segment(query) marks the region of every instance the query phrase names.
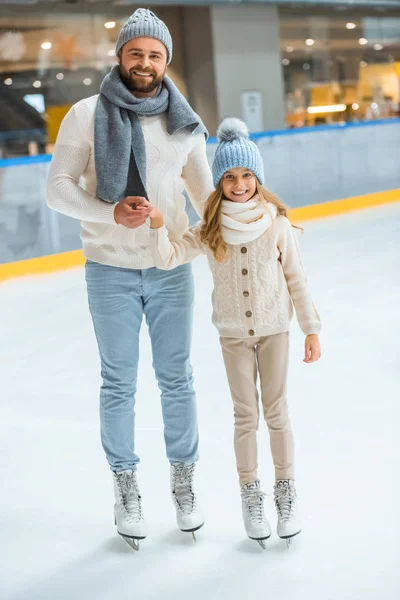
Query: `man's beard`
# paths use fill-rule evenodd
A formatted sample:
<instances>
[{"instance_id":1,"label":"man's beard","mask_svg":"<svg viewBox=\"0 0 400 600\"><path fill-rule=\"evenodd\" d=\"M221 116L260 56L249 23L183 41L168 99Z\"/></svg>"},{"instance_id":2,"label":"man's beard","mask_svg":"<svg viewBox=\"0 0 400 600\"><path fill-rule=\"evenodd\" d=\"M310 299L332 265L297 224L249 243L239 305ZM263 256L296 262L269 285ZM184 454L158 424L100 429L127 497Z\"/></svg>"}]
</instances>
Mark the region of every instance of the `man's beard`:
<instances>
[{"instance_id":1,"label":"man's beard","mask_svg":"<svg viewBox=\"0 0 400 600\"><path fill-rule=\"evenodd\" d=\"M132 69L128 72L120 67L120 75L122 80L127 88L132 92L150 93L160 86L163 80L165 72L161 75L157 77L157 75L155 71ZM140 78L132 73L135 71L139 71L145 73L150 73L152 76L147 83L145 78Z\"/></svg>"}]
</instances>

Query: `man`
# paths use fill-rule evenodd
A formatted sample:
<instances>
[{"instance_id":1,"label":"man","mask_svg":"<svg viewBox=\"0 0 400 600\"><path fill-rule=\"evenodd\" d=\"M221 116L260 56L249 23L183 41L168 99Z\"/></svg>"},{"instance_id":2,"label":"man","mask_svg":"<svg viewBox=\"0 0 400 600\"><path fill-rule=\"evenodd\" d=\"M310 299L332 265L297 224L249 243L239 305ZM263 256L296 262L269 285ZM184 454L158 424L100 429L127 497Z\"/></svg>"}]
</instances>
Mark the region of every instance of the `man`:
<instances>
[{"instance_id":1,"label":"man","mask_svg":"<svg viewBox=\"0 0 400 600\"><path fill-rule=\"evenodd\" d=\"M151 254L148 209L142 207L139 199L145 197L162 210L172 239L179 238L188 225L183 192L185 187L198 214L212 189L212 179L206 157L205 144L207 132L203 124L165 73L172 56L172 40L166 25L150 10L138 9L123 26L115 46L118 63L104 79L98 95L82 100L72 107L61 125L49 174L47 199L49 207L81 221L81 234L86 262L86 276L89 304L99 349L103 382L100 394L100 412L102 444L113 474L115 495L115 517L118 533L137 548L136 540L146 538L146 528L136 470L140 458L135 454L134 411L138 361L139 334L143 313L149 327L155 373L161 393L166 451L171 467L171 491L176 509L178 526L185 531L194 531L204 524L193 487L194 468L198 457L197 416L190 361L190 348L193 302L193 283L190 265L184 265L170 272L155 269Z\"/></svg>"}]
</instances>

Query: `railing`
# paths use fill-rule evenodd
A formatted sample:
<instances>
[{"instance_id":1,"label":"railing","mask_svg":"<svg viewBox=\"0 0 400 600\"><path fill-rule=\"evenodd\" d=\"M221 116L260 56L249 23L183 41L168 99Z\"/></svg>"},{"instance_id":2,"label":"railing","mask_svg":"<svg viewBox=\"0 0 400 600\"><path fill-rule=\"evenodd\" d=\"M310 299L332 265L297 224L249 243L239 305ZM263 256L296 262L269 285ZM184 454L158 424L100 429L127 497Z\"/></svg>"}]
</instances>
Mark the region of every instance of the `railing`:
<instances>
[{"instance_id":1,"label":"railing","mask_svg":"<svg viewBox=\"0 0 400 600\"><path fill-rule=\"evenodd\" d=\"M252 136L263 157L267 187L274 191L290 208L396 188L400 188L400 119L338 125L260 133ZM45 198L46 181L51 155L0 160L0 263L8 262L80 248L79 222L47 209ZM216 146L216 138L211 138L207 146L207 152L211 162ZM189 207L188 211L193 221L194 216Z\"/></svg>"}]
</instances>

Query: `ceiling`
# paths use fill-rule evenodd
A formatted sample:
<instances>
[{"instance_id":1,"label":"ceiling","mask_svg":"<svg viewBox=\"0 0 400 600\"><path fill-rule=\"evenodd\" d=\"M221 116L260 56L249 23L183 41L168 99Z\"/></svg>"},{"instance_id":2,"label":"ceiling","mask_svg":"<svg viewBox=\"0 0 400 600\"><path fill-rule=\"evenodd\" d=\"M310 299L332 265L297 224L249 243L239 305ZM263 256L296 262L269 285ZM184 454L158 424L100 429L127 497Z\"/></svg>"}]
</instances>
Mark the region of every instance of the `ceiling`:
<instances>
[{"instance_id":1,"label":"ceiling","mask_svg":"<svg viewBox=\"0 0 400 600\"><path fill-rule=\"evenodd\" d=\"M177 0L155 0L149 3L154 6L159 5L173 5L177 6L190 5L204 5L258 3L283 4L288 4L292 7L297 4L302 5L312 5L316 6L331 5L339 5L351 7L358 6L380 6L393 7L400 6L400 0L184 0L182 3ZM75 10L80 7L117 7L138 7L143 5L143 0L0 0L0 7L6 8L6 7L19 9L21 6L38 8L42 6L48 8L50 4L53 9L59 6L65 8L69 6L74 8Z\"/></svg>"}]
</instances>

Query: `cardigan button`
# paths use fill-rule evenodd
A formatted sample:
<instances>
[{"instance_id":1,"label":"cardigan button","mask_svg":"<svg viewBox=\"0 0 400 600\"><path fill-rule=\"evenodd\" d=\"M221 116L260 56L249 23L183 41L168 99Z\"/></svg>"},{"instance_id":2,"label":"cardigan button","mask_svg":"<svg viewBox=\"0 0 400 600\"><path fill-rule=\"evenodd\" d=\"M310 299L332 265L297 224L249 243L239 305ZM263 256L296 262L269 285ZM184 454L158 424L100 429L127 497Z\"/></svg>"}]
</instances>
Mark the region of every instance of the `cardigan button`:
<instances>
[{"instance_id":1,"label":"cardigan button","mask_svg":"<svg viewBox=\"0 0 400 600\"><path fill-rule=\"evenodd\" d=\"M248 271L245 267L243 270L242 268L242 273L243 275L247 275L248 273Z\"/></svg>"},{"instance_id":2,"label":"cardigan button","mask_svg":"<svg viewBox=\"0 0 400 600\"><path fill-rule=\"evenodd\" d=\"M250 329L252 330L249 330L249 335L252 336L254 335L254 330Z\"/></svg>"},{"instance_id":3,"label":"cardigan button","mask_svg":"<svg viewBox=\"0 0 400 600\"><path fill-rule=\"evenodd\" d=\"M244 297L249 297L249 292L248 291L244 291L243 293Z\"/></svg>"},{"instance_id":4,"label":"cardigan button","mask_svg":"<svg viewBox=\"0 0 400 600\"><path fill-rule=\"evenodd\" d=\"M247 248L246 247L242 247L241 250L241 251L243 254L247 253Z\"/></svg>"},{"instance_id":5,"label":"cardigan button","mask_svg":"<svg viewBox=\"0 0 400 600\"><path fill-rule=\"evenodd\" d=\"M252 312L250 311L246 311L246 313L245 313L247 317L251 317L252 316Z\"/></svg>"}]
</instances>

